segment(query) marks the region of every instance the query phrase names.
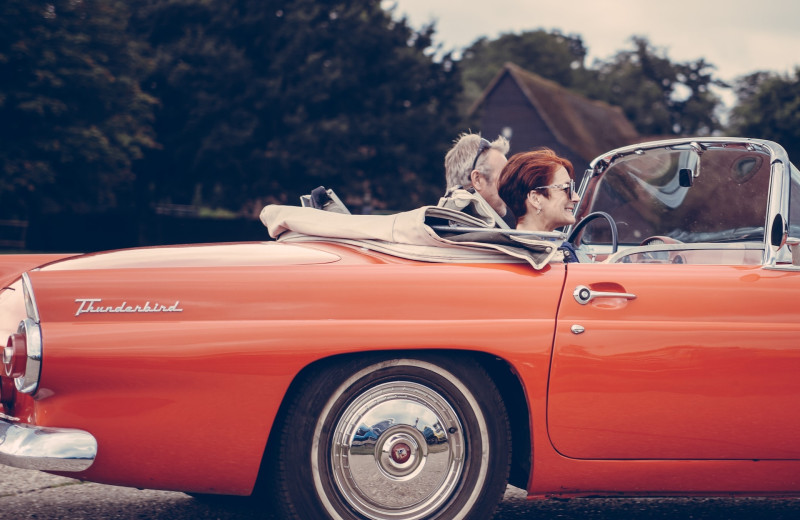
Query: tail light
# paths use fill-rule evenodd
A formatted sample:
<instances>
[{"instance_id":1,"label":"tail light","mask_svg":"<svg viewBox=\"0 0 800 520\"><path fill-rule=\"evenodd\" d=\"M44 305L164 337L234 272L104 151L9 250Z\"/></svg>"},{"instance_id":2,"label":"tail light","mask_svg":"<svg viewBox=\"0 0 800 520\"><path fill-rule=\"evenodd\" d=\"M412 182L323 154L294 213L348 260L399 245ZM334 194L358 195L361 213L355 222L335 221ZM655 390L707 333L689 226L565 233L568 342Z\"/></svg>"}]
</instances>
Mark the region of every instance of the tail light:
<instances>
[{"instance_id":1,"label":"tail light","mask_svg":"<svg viewBox=\"0 0 800 520\"><path fill-rule=\"evenodd\" d=\"M22 281L26 312L28 317L21 322L16 333L10 335L2 354L2 402L6 403L10 388L7 381L12 380L17 391L29 394L34 394L38 387L41 369L42 353L42 344L38 310L33 295L30 280L27 274L23 274Z\"/></svg>"},{"instance_id":2,"label":"tail light","mask_svg":"<svg viewBox=\"0 0 800 520\"><path fill-rule=\"evenodd\" d=\"M21 322L18 332L9 336L6 347L4 349L2 358L3 362L3 371L5 376L11 378L17 378L24 375L26 371L27 345L27 334L25 330L24 322Z\"/></svg>"},{"instance_id":3,"label":"tail light","mask_svg":"<svg viewBox=\"0 0 800 520\"><path fill-rule=\"evenodd\" d=\"M37 390L41 366L41 335L39 325L28 317L20 323L17 333L10 336L4 349L2 359L4 376L13 379L17 390L24 393L33 394Z\"/></svg>"}]
</instances>

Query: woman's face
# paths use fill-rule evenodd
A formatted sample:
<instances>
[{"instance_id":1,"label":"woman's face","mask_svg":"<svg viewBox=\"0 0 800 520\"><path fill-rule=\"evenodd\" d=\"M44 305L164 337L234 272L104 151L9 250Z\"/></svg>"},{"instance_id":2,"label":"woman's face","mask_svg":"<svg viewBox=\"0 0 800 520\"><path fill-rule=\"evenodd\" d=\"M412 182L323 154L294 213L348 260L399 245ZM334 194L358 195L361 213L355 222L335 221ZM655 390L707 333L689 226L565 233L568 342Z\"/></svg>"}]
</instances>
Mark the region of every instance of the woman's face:
<instances>
[{"instance_id":1,"label":"woman's face","mask_svg":"<svg viewBox=\"0 0 800 520\"><path fill-rule=\"evenodd\" d=\"M545 230L550 231L563 226L574 224L576 220L574 214L575 205L580 200L575 192L570 199L567 193L568 189L556 188L545 188L549 196L540 195L539 199L541 210L540 216L545 224ZM550 185L568 185L572 180L566 170L562 165L554 174Z\"/></svg>"}]
</instances>

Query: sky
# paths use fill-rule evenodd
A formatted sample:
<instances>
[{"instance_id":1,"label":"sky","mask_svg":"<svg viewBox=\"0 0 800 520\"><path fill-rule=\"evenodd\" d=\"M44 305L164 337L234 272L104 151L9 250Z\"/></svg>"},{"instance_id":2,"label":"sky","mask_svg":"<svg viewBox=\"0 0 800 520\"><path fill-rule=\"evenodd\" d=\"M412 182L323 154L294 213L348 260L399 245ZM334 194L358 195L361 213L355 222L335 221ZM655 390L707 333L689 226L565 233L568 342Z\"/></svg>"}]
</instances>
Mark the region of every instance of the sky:
<instances>
[{"instance_id":1,"label":"sky","mask_svg":"<svg viewBox=\"0 0 800 520\"><path fill-rule=\"evenodd\" d=\"M739 76L762 70L793 74L795 67L800 66L800 1L795 0L535 0L383 0L386 7L396 4L396 15L406 15L412 27L417 29L432 21L436 22L435 42L443 44L444 50L459 50L483 36L493 39L503 33L542 29L549 31L557 29L565 34L580 35L589 53L586 65L591 66L594 58L609 59L618 51L632 48L629 38L634 35L647 37L652 45L662 50L672 62L688 62L702 58L716 67L716 77L729 82Z\"/></svg>"}]
</instances>

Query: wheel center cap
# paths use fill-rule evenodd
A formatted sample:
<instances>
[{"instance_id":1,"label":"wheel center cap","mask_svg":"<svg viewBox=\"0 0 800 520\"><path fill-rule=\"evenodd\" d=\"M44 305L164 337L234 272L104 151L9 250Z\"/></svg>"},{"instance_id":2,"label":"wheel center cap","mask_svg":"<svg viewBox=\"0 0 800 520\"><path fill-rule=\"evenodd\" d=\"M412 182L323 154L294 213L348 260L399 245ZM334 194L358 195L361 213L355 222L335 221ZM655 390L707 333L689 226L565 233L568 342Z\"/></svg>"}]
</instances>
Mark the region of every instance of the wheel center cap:
<instances>
[{"instance_id":1,"label":"wheel center cap","mask_svg":"<svg viewBox=\"0 0 800 520\"><path fill-rule=\"evenodd\" d=\"M394 462L401 464L407 462L411 455L411 449L408 444L403 442L399 442L393 446L391 450L391 456Z\"/></svg>"}]
</instances>

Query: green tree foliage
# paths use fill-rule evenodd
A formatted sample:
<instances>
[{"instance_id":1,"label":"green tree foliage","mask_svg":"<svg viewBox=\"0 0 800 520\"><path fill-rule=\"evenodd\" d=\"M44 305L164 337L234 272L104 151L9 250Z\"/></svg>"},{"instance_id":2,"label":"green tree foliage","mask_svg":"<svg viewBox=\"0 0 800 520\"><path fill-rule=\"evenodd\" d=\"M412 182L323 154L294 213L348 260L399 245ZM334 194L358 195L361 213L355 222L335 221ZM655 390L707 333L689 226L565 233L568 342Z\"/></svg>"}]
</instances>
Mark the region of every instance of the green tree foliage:
<instances>
[{"instance_id":1,"label":"green tree foliage","mask_svg":"<svg viewBox=\"0 0 800 520\"><path fill-rule=\"evenodd\" d=\"M565 35L558 31L535 30L518 33L507 33L494 40L490 40L484 37L477 40L463 51L461 65L465 101L464 106L468 107L477 100L482 92L506 62L511 62L529 71L556 82L565 87L572 87L575 82L580 80L587 52L580 35Z\"/></svg>"},{"instance_id":2,"label":"green tree foliage","mask_svg":"<svg viewBox=\"0 0 800 520\"><path fill-rule=\"evenodd\" d=\"M725 83L713 77L713 66L700 59L691 62L673 63L664 52L652 46L646 38L632 37L633 49L620 51L610 61L596 63L593 80L576 88L592 97L620 107L642 135L689 135L698 134L709 135L721 127L715 111L722 101L709 89L713 85L728 87Z\"/></svg>"},{"instance_id":3,"label":"green tree foliage","mask_svg":"<svg viewBox=\"0 0 800 520\"><path fill-rule=\"evenodd\" d=\"M3 215L24 217L31 212L48 212L67 209L75 211L114 207L132 180L131 163L154 144L150 125L154 100L140 90L139 81L146 72L147 62L142 59L139 46L125 35L128 13L126 2L107 0L4 0L0 5L0 164L0 203Z\"/></svg>"},{"instance_id":4,"label":"green tree foliage","mask_svg":"<svg viewBox=\"0 0 800 520\"><path fill-rule=\"evenodd\" d=\"M800 68L796 68L793 74L785 75L767 72L756 72L738 79L735 85L735 90L738 102L732 111L728 130L728 134L761 138L776 141L785 148L791 160L796 164L800 159Z\"/></svg>"},{"instance_id":5,"label":"green tree foliage","mask_svg":"<svg viewBox=\"0 0 800 520\"><path fill-rule=\"evenodd\" d=\"M154 48L156 69L146 83L147 91L161 100L156 126L163 149L149 155L139 171L143 194L150 200L187 203L200 198L207 203L237 206L257 197L296 203L296 197L323 183L360 205L371 198L398 209L435 201L442 187L442 157L455 131L456 100L461 89L457 67L449 56L435 60L431 26L415 31L383 9L379 0L337 1L299 0L148 0L138 13L135 29Z\"/></svg>"}]
</instances>

